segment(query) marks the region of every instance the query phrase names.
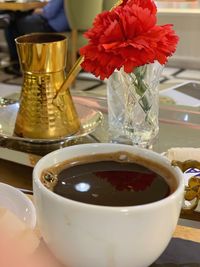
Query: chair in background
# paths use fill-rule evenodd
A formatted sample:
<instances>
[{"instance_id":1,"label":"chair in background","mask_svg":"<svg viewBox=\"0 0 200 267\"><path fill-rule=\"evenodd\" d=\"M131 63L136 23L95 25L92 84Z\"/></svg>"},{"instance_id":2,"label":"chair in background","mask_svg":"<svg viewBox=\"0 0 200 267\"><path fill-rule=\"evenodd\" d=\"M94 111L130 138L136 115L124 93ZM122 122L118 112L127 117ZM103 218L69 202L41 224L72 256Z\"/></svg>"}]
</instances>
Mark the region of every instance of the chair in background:
<instances>
[{"instance_id":1,"label":"chair in background","mask_svg":"<svg viewBox=\"0 0 200 267\"><path fill-rule=\"evenodd\" d=\"M0 13L0 29L4 29L5 28L9 25L10 21L10 15L6 13Z\"/></svg>"},{"instance_id":2,"label":"chair in background","mask_svg":"<svg viewBox=\"0 0 200 267\"><path fill-rule=\"evenodd\" d=\"M88 30L92 26L94 19L95 18L97 14L101 13L103 9L103 0L64 0L65 8L65 12L68 19L71 30L70 39L69 44L70 42L70 65L73 66L76 61L78 56L78 52L79 48L87 44L88 40L83 36L83 33ZM94 88L94 86L91 88L90 89Z\"/></svg>"}]
</instances>

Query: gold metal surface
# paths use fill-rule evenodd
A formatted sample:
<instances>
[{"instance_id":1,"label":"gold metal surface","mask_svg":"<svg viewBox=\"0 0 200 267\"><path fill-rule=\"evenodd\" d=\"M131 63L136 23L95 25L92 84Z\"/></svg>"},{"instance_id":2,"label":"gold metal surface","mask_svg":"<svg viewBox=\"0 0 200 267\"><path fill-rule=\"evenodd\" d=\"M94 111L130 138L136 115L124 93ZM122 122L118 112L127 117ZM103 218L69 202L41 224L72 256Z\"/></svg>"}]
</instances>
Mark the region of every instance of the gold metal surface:
<instances>
[{"instance_id":1,"label":"gold metal surface","mask_svg":"<svg viewBox=\"0 0 200 267\"><path fill-rule=\"evenodd\" d=\"M16 42L21 68L24 79L20 99L20 106L15 125L15 134L19 136L38 139L39 138L49 139L61 137L74 134L80 129L80 123L69 89L63 90L58 95L57 93L65 81L65 73L67 49L67 41L66 36L59 34L53 34L35 33L22 36L17 38ZM55 97L57 98L56 105L52 102Z\"/></svg>"},{"instance_id":2,"label":"gold metal surface","mask_svg":"<svg viewBox=\"0 0 200 267\"><path fill-rule=\"evenodd\" d=\"M112 10L123 3L123 0L118 0L116 3L111 9Z\"/></svg>"}]
</instances>

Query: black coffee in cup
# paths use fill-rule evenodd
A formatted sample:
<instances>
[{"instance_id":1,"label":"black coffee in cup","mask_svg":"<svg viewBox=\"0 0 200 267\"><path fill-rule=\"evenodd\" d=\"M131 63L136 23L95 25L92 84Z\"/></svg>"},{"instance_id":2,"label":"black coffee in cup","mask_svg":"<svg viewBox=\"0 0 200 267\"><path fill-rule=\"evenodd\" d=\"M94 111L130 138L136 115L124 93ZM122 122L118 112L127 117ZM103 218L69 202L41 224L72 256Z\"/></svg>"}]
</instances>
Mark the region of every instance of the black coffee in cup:
<instances>
[{"instance_id":1,"label":"black coffee in cup","mask_svg":"<svg viewBox=\"0 0 200 267\"><path fill-rule=\"evenodd\" d=\"M139 158L132 158L132 156L125 152L116 152L118 153L106 154L102 154L71 159L44 171L42 176L42 180L45 185L59 195L69 199L89 204L105 206L133 206L151 203L162 199L166 197L174 191L176 187L176 180L165 170L153 162Z\"/></svg>"}]
</instances>

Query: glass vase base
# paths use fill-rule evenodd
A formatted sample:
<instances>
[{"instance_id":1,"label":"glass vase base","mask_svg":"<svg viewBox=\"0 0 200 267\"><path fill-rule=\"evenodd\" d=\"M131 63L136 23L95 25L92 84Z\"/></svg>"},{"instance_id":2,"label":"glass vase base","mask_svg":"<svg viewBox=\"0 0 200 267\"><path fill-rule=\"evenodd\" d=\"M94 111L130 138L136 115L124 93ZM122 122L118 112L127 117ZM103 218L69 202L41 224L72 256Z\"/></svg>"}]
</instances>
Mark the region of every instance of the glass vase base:
<instances>
[{"instance_id":1,"label":"glass vase base","mask_svg":"<svg viewBox=\"0 0 200 267\"><path fill-rule=\"evenodd\" d=\"M156 142L158 138L158 135L157 135L153 138L146 141L141 141L139 138L138 140L134 139L134 140L127 137L127 135L115 135L114 133L110 133L112 134L109 134L109 141L110 143L123 144L137 146L142 147L140 148L152 149L153 146Z\"/></svg>"}]
</instances>

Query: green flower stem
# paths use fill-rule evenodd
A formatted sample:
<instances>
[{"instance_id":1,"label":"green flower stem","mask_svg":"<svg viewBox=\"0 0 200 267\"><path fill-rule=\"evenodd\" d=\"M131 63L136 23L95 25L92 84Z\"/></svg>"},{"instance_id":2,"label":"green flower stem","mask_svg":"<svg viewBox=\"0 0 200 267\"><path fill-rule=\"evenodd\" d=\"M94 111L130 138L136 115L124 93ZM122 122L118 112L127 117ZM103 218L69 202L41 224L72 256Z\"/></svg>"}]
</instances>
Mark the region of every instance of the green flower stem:
<instances>
[{"instance_id":1,"label":"green flower stem","mask_svg":"<svg viewBox=\"0 0 200 267\"><path fill-rule=\"evenodd\" d=\"M129 76L131 77L132 83L134 87L137 94L141 97L141 101L139 101L140 106L141 106L144 111L146 115L146 119L150 125L152 125L152 121L151 120L148 116L148 111L150 110L151 106L149 103L147 96L146 97L145 93L148 88L144 81L144 77L146 73L147 67L145 64L144 66L136 68L133 73L130 73Z\"/></svg>"},{"instance_id":2,"label":"green flower stem","mask_svg":"<svg viewBox=\"0 0 200 267\"><path fill-rule=\"evenodd\" d=\"M151 107L150 105L149 105L147 97L146 98L145 93L148 88L144 81L144 77L146 72L147 67L145 64L145 66L137 68L135 70L133 74L130 74L130 76L132 80L133 84L135 88L136 93L141 97L142 105L143 103L142 107L146 113Z\"/></svg>"}]
</instances>

